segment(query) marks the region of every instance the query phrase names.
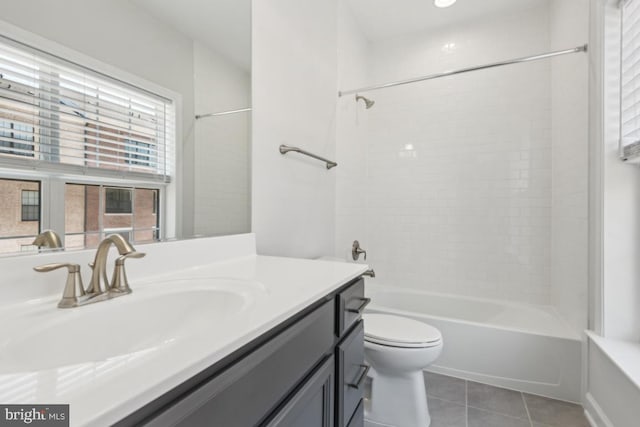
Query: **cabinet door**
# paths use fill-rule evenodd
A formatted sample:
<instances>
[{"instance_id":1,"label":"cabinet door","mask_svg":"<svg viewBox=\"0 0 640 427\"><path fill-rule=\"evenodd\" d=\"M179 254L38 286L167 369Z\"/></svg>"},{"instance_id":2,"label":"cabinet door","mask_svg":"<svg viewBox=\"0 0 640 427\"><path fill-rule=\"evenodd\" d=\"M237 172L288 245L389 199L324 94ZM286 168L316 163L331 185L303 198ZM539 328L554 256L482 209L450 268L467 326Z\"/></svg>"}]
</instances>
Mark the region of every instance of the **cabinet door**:
<instances>
[{"instance_id":1,"label":"cabinet door","mask_svg":"<svg viewBox=\"0 0 640 427\"><path fill-rule=\"evenodd\" d=\"M334 337L334 302L329 301L209 381L193 390L159 413L152 419L144 424L148 427L165 427L169 426L190 427L245 427L259 425L284 401L313 370L315 366L329 354L333 353ZM144 423L128 423L120 425L139 425Z\"/></svg>"},{"instance_id":2,"label":"cabinet door","mask_svg":"<svg viewBox=\"0 0 640 427\"><path fill-rule=\"evenodd\" d=\"M337 347L337 380L338 385L337 390L338 394L337 399L337 427L346 427L363 397L366 377L368 369L364 362L364 327L362 319L357 325L344 339Z\"/></svg>"},{"instance_id":3,"label":"cabinet door","mask_svg":"<svg viewBox=\"0 0 640 427\"><path fill-rule=\"evenodd\" d=\"M330 356L313 374L290 398L287 402L265 426L270 427L333 427L334 373L335 369L333 356Z\"/></svg>"},{"instance_id":4,"label":"cabinet door","mask_svg":"<svg viewBox=\"0 0 640 427\"><path fill-rule=\"evenodd\" d=\"M363 427L364 425L364 404L363 400L361 400L348 425L348 427Z\"/></svg>"}]
</instances>

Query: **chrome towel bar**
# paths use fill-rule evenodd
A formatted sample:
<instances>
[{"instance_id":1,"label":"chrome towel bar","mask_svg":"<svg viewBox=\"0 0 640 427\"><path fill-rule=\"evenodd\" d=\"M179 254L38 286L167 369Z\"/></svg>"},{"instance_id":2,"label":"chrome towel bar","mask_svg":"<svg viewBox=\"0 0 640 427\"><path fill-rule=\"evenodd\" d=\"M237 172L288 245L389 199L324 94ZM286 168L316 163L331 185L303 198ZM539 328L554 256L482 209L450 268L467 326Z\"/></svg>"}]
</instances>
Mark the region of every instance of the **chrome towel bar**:
<instances>
[{"instance_id":1,"label":"chrome towel bar","mask_svg":"<svg viewBox=\"0 0 640 427\"><path fill-rule=\"evenodd\" d=\"M297 147L288 146L283 144L279 148L280 153L283 155L289 152L296 152L313 158L322 161L326 163L326 169L330 169L337 166L337 163L309 152Z\"/></svg>"}]
</instances>

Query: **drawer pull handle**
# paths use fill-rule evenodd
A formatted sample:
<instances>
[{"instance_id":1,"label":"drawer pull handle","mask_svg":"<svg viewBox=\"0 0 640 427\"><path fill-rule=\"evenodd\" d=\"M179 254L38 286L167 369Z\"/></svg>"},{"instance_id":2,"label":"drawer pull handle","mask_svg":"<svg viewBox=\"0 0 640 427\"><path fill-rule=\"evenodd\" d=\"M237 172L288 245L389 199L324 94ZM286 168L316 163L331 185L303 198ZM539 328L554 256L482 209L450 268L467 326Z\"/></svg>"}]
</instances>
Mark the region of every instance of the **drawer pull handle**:
<instances>
[{"instance_id":1,"label":"drawer pull handle","mask_svg":"<svg viewBox=\"0 0 640 427\"><path fill-rule=\"evenodd\" d=\"M352 388L359 389L366 378L368 373L370 369L370 366L366 365L360 365L360 367L364 368L356 383L351 383L347 384L348 386Z\"/></svg>"},{"instance_id":2,"label":"drawer pull handle","mask_svg":"<svg viewBox=\"0 0 640 427\"><path fill-rule=\"evenodd\" d=\"M361 314L365 307L371 302L371 298L361 298L362 304L356 309L351 308L347 308L346 311L349 312L354 313Z\"/></svg>"}]
</instances>

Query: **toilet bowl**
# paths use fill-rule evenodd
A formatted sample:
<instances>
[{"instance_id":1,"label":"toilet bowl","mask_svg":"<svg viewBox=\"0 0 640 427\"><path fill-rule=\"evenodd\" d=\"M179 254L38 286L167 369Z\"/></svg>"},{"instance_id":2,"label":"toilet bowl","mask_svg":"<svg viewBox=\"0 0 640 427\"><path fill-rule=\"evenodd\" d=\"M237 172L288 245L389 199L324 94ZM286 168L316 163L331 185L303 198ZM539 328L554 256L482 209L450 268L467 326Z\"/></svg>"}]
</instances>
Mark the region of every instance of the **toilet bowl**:
<instances>
[{"instance_id":1,"label":"toilet bowl","mask_svg":"<svg viewBox=\"0 0 640 427\"><path fill-rule=\"evenodd\" d=\"M394 315L368 313L363 315L365 332L365 360L370 367L368 384L365 399L365 417L367 426L425 427L430 426L430 421L423 370L437 359L442 350L443 344L441 333L435 328L422 322Z\"/></svg>"}]
</instances>

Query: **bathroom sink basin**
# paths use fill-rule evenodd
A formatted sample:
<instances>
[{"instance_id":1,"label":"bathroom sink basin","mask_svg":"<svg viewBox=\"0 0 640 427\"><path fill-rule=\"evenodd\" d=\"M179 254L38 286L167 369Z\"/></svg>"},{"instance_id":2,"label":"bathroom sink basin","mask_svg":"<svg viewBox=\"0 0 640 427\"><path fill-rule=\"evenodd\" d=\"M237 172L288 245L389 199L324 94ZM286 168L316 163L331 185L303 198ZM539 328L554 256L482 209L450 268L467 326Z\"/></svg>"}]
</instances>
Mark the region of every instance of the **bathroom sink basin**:
<instances>
[{"instance_id":1,"label":"bathroom sink basin","mask_svg":"<svg viewBox=\"0 0 640 427\"><path fill-rule=\"evenodd\" d=\"M197 278L152 283L134 288L132 294L106 301L71 309L57 309L50 300L39 303L32 309L14 316L0 315L3 324L12 324L11 332L0 340L0 374L50 369L79 364L130 358L160 351L168 346L188 339L215 340L218 334L223 333L229 322L241 322L247 311L265 291L261 283L228 279Z\"/></svg>"}]
</instances>

